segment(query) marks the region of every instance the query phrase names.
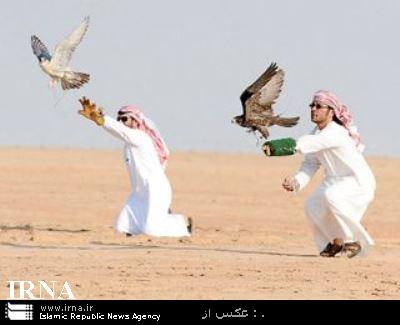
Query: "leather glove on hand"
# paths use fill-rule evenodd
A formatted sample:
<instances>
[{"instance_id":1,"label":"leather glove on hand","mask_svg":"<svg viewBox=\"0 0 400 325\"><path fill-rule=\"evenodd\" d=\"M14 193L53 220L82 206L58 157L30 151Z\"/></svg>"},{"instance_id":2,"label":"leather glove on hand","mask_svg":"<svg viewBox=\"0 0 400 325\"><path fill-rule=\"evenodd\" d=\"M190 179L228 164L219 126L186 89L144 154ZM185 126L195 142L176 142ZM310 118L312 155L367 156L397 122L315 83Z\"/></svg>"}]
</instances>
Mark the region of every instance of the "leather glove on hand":
<instances>
[{"instance_id":1,"label":"leather glove on hand","mask_svg":"<svg viewBox=\"0 0 400 325\"><path fill-rule=\"evenodd\" d=\"M82 109L78 111L79 114L93 121L98 125L100 126L104 125L104 114L102 108L97 107L95 103L91 103L90 100L85 97L82 97L82 99L78 99L82 106Z\"/></svg>"},{"instance_id":2,"label":"leather glove on hand","mask_svg":"<svg viewBox=\"0 0 400 325\"><path fill-rule=\"evenodd\" d=\"M292 138L282 138L284 139L280 139L268 141L264 143L263 148L264 153L268 156L282 156L293 155L296 151L296 142L297 141Z\"/></svg>"}]
</instances>

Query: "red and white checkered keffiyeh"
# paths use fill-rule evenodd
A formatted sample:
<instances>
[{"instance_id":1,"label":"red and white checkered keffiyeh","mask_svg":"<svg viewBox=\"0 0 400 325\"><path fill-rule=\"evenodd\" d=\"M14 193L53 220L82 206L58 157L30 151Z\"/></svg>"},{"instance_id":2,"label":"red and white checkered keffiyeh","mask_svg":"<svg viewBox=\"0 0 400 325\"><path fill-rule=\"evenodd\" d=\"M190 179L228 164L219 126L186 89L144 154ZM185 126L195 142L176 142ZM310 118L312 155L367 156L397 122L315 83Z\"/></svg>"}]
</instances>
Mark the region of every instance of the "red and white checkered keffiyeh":
<instances>
[{"instance_id":1,"label":"red and white checkered keffiyeh","mask_svg":"<svg viewBox=\"0 0 400 325\"><path fill-rule=\"evenodd\" d=\"M128 105L122 107L118 112L119 116L125 115L126 116L130 116L136 120L140 126L137 128L143 131L151 138L159 158L161 164L165 169L169 155L169 151L156 126L150 119L146 117L142 111L138 108L132 105Z\"/></svg>"},{"instance_id":2,"label":"red and white checkered keffiyeh","mask_svg":"<svg viewBox=\"0 0 400 325\"><path fill-rule=\"evenodd\" d=\"M355 125L353 125L353 118L351 113L349 109L343 104L340 101L334 94L328 91L324 90L319 90L314 94L313 98L313 102L318 103L322 105L327 105L333 109L334 113L337 118L347 130L350 136L354 141L357 149L361 152L363 151L365 147L361 140L360 136Z\"/></svg>"}]
</instances>

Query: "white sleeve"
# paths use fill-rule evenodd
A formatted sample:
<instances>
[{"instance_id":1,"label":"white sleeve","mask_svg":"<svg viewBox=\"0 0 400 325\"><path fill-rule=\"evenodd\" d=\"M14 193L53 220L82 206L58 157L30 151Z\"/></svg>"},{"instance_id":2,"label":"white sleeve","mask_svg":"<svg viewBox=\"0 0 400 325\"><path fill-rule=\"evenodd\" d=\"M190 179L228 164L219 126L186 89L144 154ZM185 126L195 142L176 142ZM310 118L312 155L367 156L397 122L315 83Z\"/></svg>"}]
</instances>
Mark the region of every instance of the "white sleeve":
<instances>
[{"instance_id":1,"label":"white sleeve","mask_svg":"<svg viewBox=\"0 0 400 325\"><path fill-rule=\"evenodd\" d=\"M309 182L310 180L318 170L321 164L317 158L314 154L306 154L305 157L304 161L302 163L298 172L294 177L298 182L299 184L299 191L303 189Z\"/></svg>"},{"instance_id":2,"label":"white sleeve","mask_svg":"<svg viewBox=\"0 0 400 325\"><path fill-rule=\"evenodd\" d=\"M338 147L342 145L343 139L341 134L333 132L322 132L318 134L305 135L301 137L297 140L296 149L299 152L303 154L315 153L322 150Z\"/></svg>"},{"instance_id":3,"label":"white sleeve","mask_svg":"<svg viewBox=\"0 0 400 325\"><path fill-rule=\"evenodd\" d=\"M108 116L104 116L104 123L103 128L108 132L117 138L118 138L132 145L137 146L140 144L140 140L142 139L142 135L140 131L127 127L121 123L112 118Z\"/></svg>"}]
</instances>

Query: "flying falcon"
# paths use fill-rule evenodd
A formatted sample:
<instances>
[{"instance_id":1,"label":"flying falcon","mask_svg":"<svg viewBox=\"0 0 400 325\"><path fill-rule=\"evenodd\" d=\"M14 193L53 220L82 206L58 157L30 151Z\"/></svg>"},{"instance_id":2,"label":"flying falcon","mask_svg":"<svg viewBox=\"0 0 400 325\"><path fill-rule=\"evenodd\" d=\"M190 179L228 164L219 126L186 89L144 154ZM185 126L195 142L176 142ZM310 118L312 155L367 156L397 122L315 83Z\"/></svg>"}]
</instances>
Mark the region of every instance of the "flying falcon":
<instances>
[{"instance_id":1,"label":"flying falcon","mask_svg":"<svg viewBox=\"0 0 400 325\"><path fill-rule=\"evenodd\" d=\"M66 38L56 46L53 57L50 54L47 48L41 40L35 35L31 36L31 44L33 52L39 60L39 64L43 71L52 78L50 84L54 86L59 82L61 82L62 89L65 90L75 88L80 88L85 83L89 81L90 75L86 73L76 72L72 71L68 66L74 51L84 37L89 25L89 17L85 17L82 23Z\"/></svg>"},{"instance_id":2,"label":"flying falcon","mask_svg":"<svg viewBox=\"0 0 400 325\"><path fill-rule=\"evenodd\" d=\"M267 139L269 135L268 128L269 126L276 125L286 127L292 127L298 123L299 117L284 118L274 114L272 107L278 97L279 97L284 80L284 71L277 66L276 63L272 63L264 73L252 84L244 91L240 97L243 109L243 114L233 118L232 122L249 129L249 131L258 131L263 138Z\"/></svg>"}]
</instances>

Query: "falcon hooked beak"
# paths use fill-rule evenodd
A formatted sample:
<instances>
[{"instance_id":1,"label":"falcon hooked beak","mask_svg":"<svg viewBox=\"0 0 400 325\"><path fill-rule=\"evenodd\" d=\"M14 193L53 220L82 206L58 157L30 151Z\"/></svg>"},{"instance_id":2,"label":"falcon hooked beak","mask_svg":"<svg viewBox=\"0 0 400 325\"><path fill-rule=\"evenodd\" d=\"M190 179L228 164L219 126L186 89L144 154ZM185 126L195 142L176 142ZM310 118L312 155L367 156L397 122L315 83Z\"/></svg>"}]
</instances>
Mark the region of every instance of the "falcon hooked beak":
<instances>
[{"instance_id":1,"label":"falcon hooked beak","mask_svg":"<svg viewBox=\"0 0 400 325\"><path fill-rule=\"evenodd\" d=\"M242 125L244 121L243 122L243 117L244 116L241 115L233 117L233 120L232 118L231 123L240 125L240 126Z\"/></svg>"}]
</instances>

